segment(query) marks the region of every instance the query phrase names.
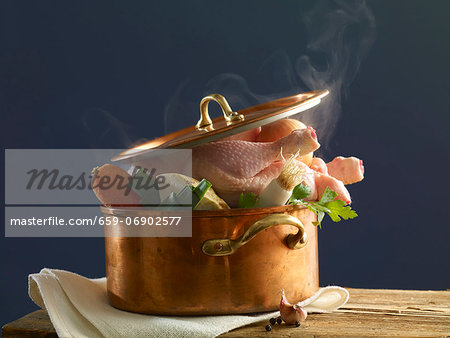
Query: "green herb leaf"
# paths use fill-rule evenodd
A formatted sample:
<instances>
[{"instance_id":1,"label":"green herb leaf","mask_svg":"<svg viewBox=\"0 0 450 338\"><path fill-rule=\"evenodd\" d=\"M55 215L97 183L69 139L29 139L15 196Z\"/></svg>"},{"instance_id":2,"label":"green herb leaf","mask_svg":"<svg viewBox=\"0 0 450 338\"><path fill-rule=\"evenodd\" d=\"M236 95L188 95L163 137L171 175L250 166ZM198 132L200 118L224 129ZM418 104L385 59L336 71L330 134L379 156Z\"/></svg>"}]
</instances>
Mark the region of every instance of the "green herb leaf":
<instances>
[{"instance_id":1,"label":"green herb leaf","mask_svg":"<svg viewBox=\"0 0 450 338\"><path fill-rule=\"evenodd\" d=\"M254 208L259 198L256 194L250 192L245 194L242 192L240 196L238 204L238 208Z\"/></svg>"},{"instance_id":2,"label":"green herb leaf","mask_svg":"<svg viewBox=\"0 0 450 338\"><path fill-rule=\"evenodd\" d=\"M325 204L332 201L337 197L337 193L329 188L330 187L326 187L326 188L321 197L319 201L320 203Z\"/></svg>"},{"instance_id":3,"label":"green herb leaf","mask_svg":"<svg viewBox=\"0 0 450 338\"><path fill-rule=\"evenodd\" d=\"M346 206L345 202L341 200L336 200L337 193L328 187L324 191L319 201L313 202L303 200L310 196L310 188L303 184L299 184L294 189L287 203L288 204L299 204L306 207L317 215L317 221L313 221L312 224L320 227L325 214L327 214L334 222L338 222L342 219L351 219L358 216L356 212L352 210L350 206Z\"/></svg>"},{"instance_id":4,"label":"green herb leaf","mask_svg":"<svg viewBox=\"0 0 450 338\"><path fill-rule=\"evenodd\" d=\"M320 226L318 227L321 228L321 223L324 217L325 213L326 212L320 211L317 212L318 219L317 221L313 221L312 224L316 226Z\"/></svg>"},{"instance_id":5,"label":"green herb leaf","mask_svg":"<svg viewBox=\"0 0 450 338\"><path fill-rule=\"evenodd\" d=\"M302 184L297 184L299 185L295 186L289 199L287 203L288 204L300 204L301 200L310 196L311 190L309 186Z\"/></svg>"},{"instance_id":6,"label":"green herb leaf","mask_svg":"<svg viewBox=\"0 0 450 338\"><path fill-rule=\"evenodd\" d=\"M327 203L327 208L331 211L328 213L334 222L338 222L341 220L341 216L345 220L354 218L358 216L356 212L352 210L350 206L345 206L345 202L340 200L334 200L334 201Z\"/></svg>"},{"instance_id":7,"label":"green herb leaf","mask_svg":"<svg viewBox=\"0 0 450 338\"><path fill-rule=\"evenodd\" d=\"M330 211L327 207L323 205L319 202L307 202L307 205L310 210L315 212L316 214L320 211L325 213L329 213Z\"/></svg>"}]
</instances>

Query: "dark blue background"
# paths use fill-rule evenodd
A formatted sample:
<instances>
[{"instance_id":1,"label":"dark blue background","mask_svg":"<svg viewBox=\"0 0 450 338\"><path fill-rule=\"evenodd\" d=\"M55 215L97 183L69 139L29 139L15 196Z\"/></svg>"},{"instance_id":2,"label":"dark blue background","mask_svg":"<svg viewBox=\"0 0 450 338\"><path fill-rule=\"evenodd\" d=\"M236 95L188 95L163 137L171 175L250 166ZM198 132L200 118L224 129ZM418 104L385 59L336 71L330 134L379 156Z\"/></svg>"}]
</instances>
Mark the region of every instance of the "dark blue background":
<instances>
[{"instance_id":1,"label":"dark blue background","mask_svg":"<svg viewBox=\"0 0 450 338\"><path fill-rule=\"evenodd\" d=\"M308 37L301 17L317 3L305 1L148 2L39 2L2 1L0 7L0 104L2 148L121 148L140 138L151 138L164 134L164 112L182 83L183 94L176 109L191 122L191 104L200 100L210 79L221 73L235 73L246 79L250 89L261 94L288 93L291 89L282 81L277 82L277 72L268 78L264 66L274 53L280 51L293 60L304 54ZM450 26L448 1L369 1L376 23L376 39L342 102L342 113L332 138L324 150L328 160L339 154L363 157L366 167L366 180L349 188L359 217L354 220L337 224L327 221L320 232L320 277L322 285L331 284L353 287L376 288L445 289L450 286L449 245L449 160ZM27 295L27 275L46 267L66 269L90 277L104 276L104 245L102 239L70 239L0 238L2 263L0 323L5 323L36 308ZM233 108L243 103L229 101ZM169 125L176 125L169 113ZM317 55L317 62L327 63Z\"/></svg>"}]
</instances>

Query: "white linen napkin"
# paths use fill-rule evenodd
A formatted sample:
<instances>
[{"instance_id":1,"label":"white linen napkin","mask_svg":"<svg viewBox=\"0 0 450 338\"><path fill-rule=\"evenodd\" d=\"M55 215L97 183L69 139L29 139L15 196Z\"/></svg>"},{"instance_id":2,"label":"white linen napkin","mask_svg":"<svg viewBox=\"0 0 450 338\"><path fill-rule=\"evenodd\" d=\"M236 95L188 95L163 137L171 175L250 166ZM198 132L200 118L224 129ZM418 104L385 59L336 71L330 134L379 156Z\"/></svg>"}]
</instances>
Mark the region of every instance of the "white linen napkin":
<instances>
[{"instance_id":1,"label":"white linen napkin","mask_svg":"<svg viewBox=\"0 0 450 338\"><path fill-rule=\"evenodd\" d=\"M182 316L158 316L137 314L119 310L113 307L108 303L106 287L106 278L89 279L67 271L44 268L39 273L29 275L29 296L40 307L47 310L52 323L59 337L190 337L214 337L239 327L278 316L280 311L252 316L248 315L194 316L190 317ZM349 295L348 291L343 288L335 286L330 286L321 289L310 298L299 303L309 312L330 312L342 306L348 301Z\"/></svg>"}]
</instances>

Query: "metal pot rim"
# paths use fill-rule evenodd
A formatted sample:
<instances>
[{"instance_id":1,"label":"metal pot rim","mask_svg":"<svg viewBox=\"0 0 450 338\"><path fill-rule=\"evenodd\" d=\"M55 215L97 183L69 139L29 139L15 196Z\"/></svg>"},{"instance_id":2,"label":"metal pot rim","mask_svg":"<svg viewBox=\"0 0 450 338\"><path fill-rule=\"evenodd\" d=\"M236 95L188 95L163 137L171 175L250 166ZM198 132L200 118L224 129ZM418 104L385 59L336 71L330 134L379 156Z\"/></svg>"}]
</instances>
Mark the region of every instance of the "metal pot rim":
<instances>
[{"instance_id":1,"label":"metal pot rim","mask_svg":"<svg viewBox=\"0 0 450 338\"><path fill-rule=\"evenodd\" d=\"M267 215L277 213L286 213L307 208L299 205L284 205L282 206L262 208L238 208L230 209L208 210L196 210L192 211L192 218L199 218L222 217L244 216L249 215ZM129 215L144 214L151 211L145 209L141 207L110 207L100 206L101 212L105 214L118 215Z\"/></svg>"}]
</instances>

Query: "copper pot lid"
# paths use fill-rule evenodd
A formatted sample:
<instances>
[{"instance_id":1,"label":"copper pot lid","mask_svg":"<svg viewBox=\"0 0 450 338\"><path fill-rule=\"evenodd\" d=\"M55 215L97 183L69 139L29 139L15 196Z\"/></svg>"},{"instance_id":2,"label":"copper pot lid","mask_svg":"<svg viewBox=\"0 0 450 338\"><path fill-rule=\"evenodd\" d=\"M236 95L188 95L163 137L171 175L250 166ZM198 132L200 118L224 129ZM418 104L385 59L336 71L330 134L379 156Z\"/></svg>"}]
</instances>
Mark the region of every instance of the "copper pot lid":
<instances>
[{"instance_id":1,"label":"copper pot lid","mask_svg":"<svg viewBox=\"0 0 450 338\"><path fill-rule=\"evenodd\" d=\"M316 90L282 98L233 112L225 98L219 94L212 94L205 97L201 100L200 107L200 118L197 124L152 140L143 144L127 150L112 158L112 161L118 161L140 156L149 152L154 149L176 148L189 149L199 145L211 142L261 126L296 114L318 105L323 97L329 94L329 90ZM210 101L214 101L219 104L224 115L211 120L208 111L208 105Z\"/></svg>"}]
</instances>

